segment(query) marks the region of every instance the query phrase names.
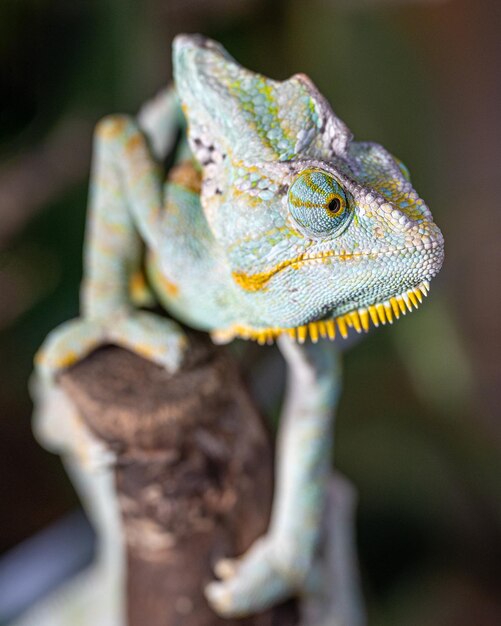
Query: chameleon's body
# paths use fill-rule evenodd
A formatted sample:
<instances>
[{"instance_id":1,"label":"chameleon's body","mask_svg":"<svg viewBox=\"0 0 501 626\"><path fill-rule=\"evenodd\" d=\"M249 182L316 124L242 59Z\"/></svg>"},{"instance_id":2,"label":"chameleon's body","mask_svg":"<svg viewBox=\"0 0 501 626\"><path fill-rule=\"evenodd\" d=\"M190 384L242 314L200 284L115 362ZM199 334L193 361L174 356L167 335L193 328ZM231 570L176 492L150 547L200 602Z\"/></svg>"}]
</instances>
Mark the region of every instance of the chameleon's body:
<instances>
[{"instance_id":1,"label":"chameleon's body","mask_svg":"<svg viewBox=\"0 0 501 626\"><path fill-rule=\"evenodd\" d=\"M280 84L241 68L215 42L196 36L177 37L174 48L175 85L188 126L188 145L182 148L166 183L151 154L161 159L170 148L177 122L174 92L164 95L164 118L153 123L119 116L107 118L97 127L83 298L83 317L56 330L46 342L38 360L39 373L47 377L107 340L129 347L174 371L180 364L186 344L182 330L175 322L134 310L130 304L130 282L141 262L143 242L148 275L155 294L169 313L186 324L210 332L215 340L227 341L238 335L268 343L279 336L279 345L292 370L279 443L279 464L273 517L268 534L237 561L223 560L215 569L222 581L210 584L206 592L214 607L225 615L256 611L305 587L317 544L331 444L332 414L340 388L336 351L319 337L346 336L348 327L367 331L370 318L375 325L392 321L420 302L443 260L443 238L428 209L413 189L405 167L379 145L352 141L351 134L305 76L298 75ZM309 333L312 342L302 345Z\"/></svg>"}]
</instances>

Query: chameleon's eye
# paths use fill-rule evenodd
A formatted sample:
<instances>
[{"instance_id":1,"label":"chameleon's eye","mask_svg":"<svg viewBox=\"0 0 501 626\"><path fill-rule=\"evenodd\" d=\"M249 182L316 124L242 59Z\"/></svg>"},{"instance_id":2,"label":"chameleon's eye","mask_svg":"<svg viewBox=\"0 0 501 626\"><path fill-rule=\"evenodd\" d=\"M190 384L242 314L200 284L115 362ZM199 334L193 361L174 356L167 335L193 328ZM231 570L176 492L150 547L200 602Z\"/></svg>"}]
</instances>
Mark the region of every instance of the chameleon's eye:
<instances>
[{"instance_id":1,"label":"chameleon's eye","mask_svg":"<svg viewBox=\"0 0 501 626\"><path fill-rule=\"evenodd\" d=\"M318 237L333 236L340 233L346 224L350 213L345 193L342 188L333 176L320 170L311 170L302 172L289 188L288 197L289 210L295 222L309 234Z\"/></svg>"}]
</instances>

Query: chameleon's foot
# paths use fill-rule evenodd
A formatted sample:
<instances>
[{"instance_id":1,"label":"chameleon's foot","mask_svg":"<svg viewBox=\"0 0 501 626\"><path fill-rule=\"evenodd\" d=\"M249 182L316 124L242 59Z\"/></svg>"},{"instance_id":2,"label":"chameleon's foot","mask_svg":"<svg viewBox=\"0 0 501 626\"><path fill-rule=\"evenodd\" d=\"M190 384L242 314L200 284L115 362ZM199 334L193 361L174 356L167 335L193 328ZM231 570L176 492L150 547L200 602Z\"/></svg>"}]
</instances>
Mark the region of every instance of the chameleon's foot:
<instances>
[{"instance_id":1,"label":"chameleon's foot","mask_svg":"<svg viewBox=\"0 0 501 626\"><path fill-rule=\"evenodd\" d=\"M115 323L108 325L106 340L130 350L156 363L171 372L175 372L180 366L187 344L186 335L178 324L172 320L161 317L155 314L142 311L138 311L132 314L119 316Z\"/></svg>"},{"instance_id":2,"label":"chameleon's foot","mask_svg":"<svg viewBox=\"0 0 501 626\"><path fill-rule=\"evenodd\" d=\"M151 313L139 311L131 313L120 312L105 319L95 318L78 318L63 324L50 333L35 357L35 363L43 379L54 379L58 372L80 360L102 344L115 344L130 350L164 367L169 371L176 371L181 362L187 342L182 329L174 322Z\"/></svg>"},{"instance_id":3,"label":"chameleon's foot","mask_svg":"<svg viewBox=\"0 0 501 626\"><path fill-rule=\"evenodd\" d=\"M84 357L105 341L104 326L95 320L83 318L77 318L62 324L49 333L35 357L35 364L42 379L53 379L57 373Z\"/></svg>"},{"instance_id":4,"label":"chameleon's foot","mask_svg":"<svg viewBox=\"0 0 501 626\"><path fill-rule=\"evenodd\" d=\"M223 559L216 564L215 573L222 580L209 583L205 589L206 597L216 612L225 617L240 617L261 611L297 593L303 583L306 573L300 573L293 555L271 536L266 536L254 543L248 552L238 559Z\"/></svg>"}]
</instances>

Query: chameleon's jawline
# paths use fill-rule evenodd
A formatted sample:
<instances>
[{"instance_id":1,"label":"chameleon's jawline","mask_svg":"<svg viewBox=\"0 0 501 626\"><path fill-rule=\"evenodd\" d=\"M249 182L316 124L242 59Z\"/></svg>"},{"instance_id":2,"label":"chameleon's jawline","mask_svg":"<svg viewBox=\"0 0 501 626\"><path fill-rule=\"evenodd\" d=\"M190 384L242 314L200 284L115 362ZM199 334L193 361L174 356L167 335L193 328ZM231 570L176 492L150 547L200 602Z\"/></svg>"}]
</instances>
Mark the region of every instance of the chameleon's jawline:
<instances>
[{"instance_id":1,"label":"chameleon's jawline","mask_svg":"<svg viewBox=\"0 0 501 626\"><path fill-rule=\"evenodd\" d=\"M240 287L249 292L261 291L275 275L289 268L297 268L308 263L329 259L345 261L351 259L373 259L382 256L388 256L388 251L363 251L339 253L332 251L325 251L311 255L304 253L292 259L287 259L282 261L272 268L265 271L253 274L248 274L244 272L233 272L232 276L235 281ZM432 243L427 250L424 246L407 246L396 248L392 251L395 255L405 252L417 252L434 250L440 248L442 244L438 241Z\"/></svg>"},{"instance_id":2,"label":"chameleon's jawline","mask_svg":"<svg viewBox=\"0 0 501 626\"><path fill-rule=\"evenodd\" d=\"M366 308L358 308L339 316L329 319L323 318L298 327L290 328L273 327L267 328L254 328L244 325L236 324L226 329L212 331L211 336L216 343L226 343L237 337L256 341L260 344L271 344L280 336L286 334L300 343L304 343L309 336L312 342L316 343L320 338L335 339L338 331L342 338L347 338L349 328L353 328L357 333L368 332L371 321L374 326L390 324L399 317L418 308L424 297L428 296L430 285L428 281L423 281L416 287L408 290L383 302L377 303Z\"/></svg>"}]
</instances>

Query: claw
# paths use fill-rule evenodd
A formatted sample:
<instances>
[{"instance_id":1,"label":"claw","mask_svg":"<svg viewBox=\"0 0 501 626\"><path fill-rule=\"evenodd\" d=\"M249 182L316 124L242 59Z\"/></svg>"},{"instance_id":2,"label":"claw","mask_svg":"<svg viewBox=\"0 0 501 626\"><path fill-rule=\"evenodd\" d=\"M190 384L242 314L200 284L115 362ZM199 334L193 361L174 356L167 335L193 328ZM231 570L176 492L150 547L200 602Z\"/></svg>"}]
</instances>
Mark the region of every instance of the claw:
<instances>
[{"instance_id":1,"label":"claw","mask_svg":"<svg viewBox=\"0 0 501 626\"><path fill-rule=\"evenodd\" d=\"M217 582L212 582L205 586L204 592L207 599L213 608L219 613L223 615L227 614L231 607L231 593Z\"/></svg>"},{"instance_id":2,"label":"claw","mask_svg":"<svg viewBox=\"0 0 501 626\"><path fill-rule=\"evenodd\" d=\"M223 580L211 582L205 589L205 594L210 604L219 615L226 617L241 617L261 611L295 594L298 590L297 586L291 574L291 565L283 561L283 551L278 550L276 542L271 536L259 540L241 557L237 559L222 559L215 565L215 573Z\"/></svg>"},{"instance_id":3,"label":"claw","mask_svg":"<svg viewBox=\"0 0 501 626\"><path fill-rule=\"evenodd\" d=\"M223 580L227 580L235 575L238 567L237 561L233 559L221 559L216 563L214 567L214 571L217 577Z\"/></svg>"}]
</instances>

